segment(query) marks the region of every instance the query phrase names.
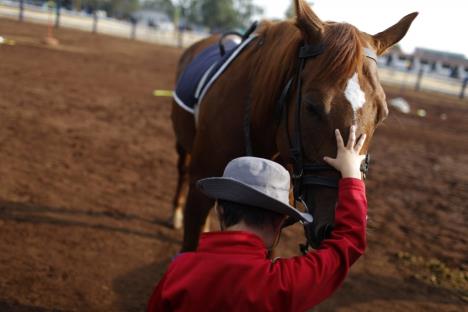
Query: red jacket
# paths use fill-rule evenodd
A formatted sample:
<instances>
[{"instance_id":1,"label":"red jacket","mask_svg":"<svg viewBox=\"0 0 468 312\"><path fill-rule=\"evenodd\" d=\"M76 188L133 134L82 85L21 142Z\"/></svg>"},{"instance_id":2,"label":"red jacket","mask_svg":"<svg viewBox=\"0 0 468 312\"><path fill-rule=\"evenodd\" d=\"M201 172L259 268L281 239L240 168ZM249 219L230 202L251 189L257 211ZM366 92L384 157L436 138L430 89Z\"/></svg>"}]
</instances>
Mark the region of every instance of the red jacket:
<instances>
[{"instance_id":1,"label":"red jacket","mask_svg":"<svg viewBox=\"0 0 468 312\"><path fill-rule=\"evenodd\" d=\"M365 235L367 207L364 184L361 180L347 178L340 181L338 201L336 212L335 227L330 238L323 241L320 248L305 255L287 259L280 259L273 262L266 257L267 252L263 241L255 235L245 232L216 232L203 234L197 252L182 253L176 257L154 291L148 304L148 311L306 311L328 297L340 286L347 275L350 267L364 252L366 245Z\"/></svg>"}]
</instances>

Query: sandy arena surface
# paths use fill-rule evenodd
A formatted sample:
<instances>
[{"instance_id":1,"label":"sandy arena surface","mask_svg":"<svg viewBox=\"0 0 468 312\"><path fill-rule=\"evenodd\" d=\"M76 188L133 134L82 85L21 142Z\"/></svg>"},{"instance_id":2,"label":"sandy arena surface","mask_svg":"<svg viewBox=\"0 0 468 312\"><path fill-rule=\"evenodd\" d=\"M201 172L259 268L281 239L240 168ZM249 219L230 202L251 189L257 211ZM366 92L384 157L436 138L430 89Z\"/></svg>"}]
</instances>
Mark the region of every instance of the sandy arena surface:
<instances>
[{"instance_id":1,"label":"sandy arena surface","mask_svg":"<svg viewBox=\"0 0 468 312\"><path fill-rule=\"evenodd\" d=\"M167 227L176 180L174 137L169 119L171 99L152 97L153 89L171 89L174 83L175 67L181 50L65 29L55 32L61 44L52 48L41 43L46 27L0 19L0 35L16 40L16 45L0 45L0 311L142 311L152 290L171 258L179 249L182 233ZM353 268L343 287L314 311L466 311L468 300L468 102L445 96L387 88L388 98L402 95L412 104L412 114L406 115L394 111L377 133L371 149L373 161L368 182L369 216L368 251ZM297 225L283 234L279 255L288 256L298 254L297 244L303 240L302 229ZM425 109L428 117L422 118L415 114L416 109Z\"/></svg>"}]
</instances>

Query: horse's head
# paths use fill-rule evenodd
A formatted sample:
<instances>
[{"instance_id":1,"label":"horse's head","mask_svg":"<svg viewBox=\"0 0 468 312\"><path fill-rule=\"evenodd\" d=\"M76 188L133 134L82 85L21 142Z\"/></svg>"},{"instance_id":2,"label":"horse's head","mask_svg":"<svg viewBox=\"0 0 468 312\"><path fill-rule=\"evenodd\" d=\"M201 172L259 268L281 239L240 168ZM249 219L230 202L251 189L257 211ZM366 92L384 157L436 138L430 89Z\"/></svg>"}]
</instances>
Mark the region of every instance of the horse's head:
<instances>
[{"instance_id":1,"label":"horse's head","mask_svg":"<svg viewBox=\"0 0 468 312\"><path fill-rule=\"evenodd\" d=\"M357 134L367 133L367 138L362 152L366 154L375 129L389 115L384 91L379 81L375 58L402 39L408 30L417 13L407 15L395 25L376 35L369 35L348 24L321 21L304 0L296 0L296 26L301 32L303 50L297 58L296 77L291 81L290 94L285 102L287 121L288 136L278 135L281 154L295 162L295 175L302 175L295 187L296 195L301 197L314 214L315 246L329 234L334 218L334 212L338 189L326 185L333 179L339 178L339 172L323 168L323 156L336 156L336 142L333 129L339 129L346 139L351 125L357 125ZM319 183L324 176L326 183ZM293 156L295 148L299 155Z\"/></svg>"}]
</instances>

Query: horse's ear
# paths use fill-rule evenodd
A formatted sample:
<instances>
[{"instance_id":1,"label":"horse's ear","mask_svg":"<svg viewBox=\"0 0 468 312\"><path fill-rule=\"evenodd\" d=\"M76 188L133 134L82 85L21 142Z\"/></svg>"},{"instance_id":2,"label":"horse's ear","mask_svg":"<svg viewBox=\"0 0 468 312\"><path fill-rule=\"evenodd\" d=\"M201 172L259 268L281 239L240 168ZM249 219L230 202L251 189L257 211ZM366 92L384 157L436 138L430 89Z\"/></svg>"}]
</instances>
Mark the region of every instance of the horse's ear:
<instances>
[{"instance_id":1,"label":"horse's ear","mask_svg":"<svg viewBox=\"0 0 468 312\"><path fill-rule=\"evenodd\" d=\"M382 54L389 48L401 40L406 34L413 21L417 17L418 11L413 13L409 14L404 17L397 23L384 31L377 34L373 36L374 44L378 55Z\"/></svg>"},{"instance_id":2,"label":"horse's ear","mask_svg":"<svg viewBox=\"0 0 468 312\"><path fill-rule=\"evenodd\" d=\"M318 40L321 36L323 31L324 24L320 19L313 11L309 5L303 0L295 0L296 16L296 24L301 31L305 40L307 41L314 42Z\"/></svg>"}]
</instances>

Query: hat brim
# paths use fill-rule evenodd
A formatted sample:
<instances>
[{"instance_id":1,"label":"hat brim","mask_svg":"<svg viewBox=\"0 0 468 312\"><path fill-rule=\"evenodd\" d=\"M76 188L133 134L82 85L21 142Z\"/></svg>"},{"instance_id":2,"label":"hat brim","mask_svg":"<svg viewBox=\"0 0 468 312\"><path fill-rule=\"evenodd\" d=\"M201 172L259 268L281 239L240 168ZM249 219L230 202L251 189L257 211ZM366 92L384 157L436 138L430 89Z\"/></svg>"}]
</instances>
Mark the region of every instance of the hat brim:
<instances>
[{"instance_id":1,"label":"hat brim","mask_svg":"<svg viewBox=\"0 0 468 312\"><path fill-rule=\"evenodd\" d=\"M265 194L246 184L232 178L222 177L213 177L211 178L206 178L198 181L197 186L204 194L214 199L219 199L257 207L269 210L289 216L295 220L310 224L313 220L312 215L300 211L291 206Z\"/></svg>"}]
</instances>

